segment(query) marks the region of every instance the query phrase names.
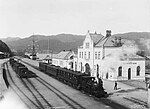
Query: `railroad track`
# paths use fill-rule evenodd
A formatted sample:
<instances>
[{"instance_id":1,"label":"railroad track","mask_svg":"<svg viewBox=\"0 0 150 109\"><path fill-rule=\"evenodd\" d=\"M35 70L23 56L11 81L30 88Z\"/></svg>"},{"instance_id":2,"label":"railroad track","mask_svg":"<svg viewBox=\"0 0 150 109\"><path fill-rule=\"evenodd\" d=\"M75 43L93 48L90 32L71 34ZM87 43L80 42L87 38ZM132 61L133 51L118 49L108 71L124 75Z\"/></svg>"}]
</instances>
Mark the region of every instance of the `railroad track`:
<instances>
[{"instance_id":1,"label":"railroad track","mask_svg":"<svg viewBox=\"0 0 150 109\"><path fill-rule=\"evenodd\" d=\"M34 84L36 84L40 83L46 87L44 88L46 88L51 91L61 99L67 104L73 108L74 109L86 109L84 107L69 97L65 94L60 91L50 84L43 79L39 77L37 78L33 78L37 80L35 82Z\"/></svg>"},{"instance_id":2,"label":"railroad track","mask_svg":"<svg viewBox=\"0 0 150 109\"><path fill-rule=\"evenodd\" d=\"M20 98L21 98L22 101L28 106L28 108L32 109L30 107L34 107L34 109L39 109L39 106L31 99L25 93L24 91L22 91L22 89L19 87L18 86L13 78L9 70L8 70L8 66L6 62L6 72L7 72L7 76L8 76L8 81L11 84L10 86L16 94L19 95ZM30 106L24 101L24 99L21 98L20 96L20 93L29 101L29 103L31 103ZM18 91L15 90L18 90ZM18 92L18 91L20 91ZM19 92L21 92L19 93ZM31 105L32 105L32 106Z\"/></svg>"},{"instance_id":3,"label":"railroad track","mask_svg":"<svg viewBox=\"0 0 150 109\"><path fill-rule=\"evenodd\" d=\"M11 82L16 89L20 91L18 92L25 97L35 109L59 109L57 108L66 109L85 109L84 107L69 97L65 94L60 91L56 88L43 79L39 77L35 78L22 79L15 76L17 75L13 72L12 74L10 73L11 67L8 66L8 62L6 65L6 66L8 74L9 77ZM53 105L51 102L53 101L48 98L51 98L46 95L48 94L44 94L42 91L44 90L47 91L49 93L54 96L58 99L59 98L58 102L59 101L62 101L60 102L64 104L60 106Z\"/></svg>"},{"instance_id":4,"label":"railroad track","mask_svg":"<svg viewBox=\"0 0 150 109\"><path fill-rule=\"evenodd\" d=\"M147 108L147 103L139 99L132 97L122 97L125 99L139 105L143 106Z\"/></svg>"}]
</instances>

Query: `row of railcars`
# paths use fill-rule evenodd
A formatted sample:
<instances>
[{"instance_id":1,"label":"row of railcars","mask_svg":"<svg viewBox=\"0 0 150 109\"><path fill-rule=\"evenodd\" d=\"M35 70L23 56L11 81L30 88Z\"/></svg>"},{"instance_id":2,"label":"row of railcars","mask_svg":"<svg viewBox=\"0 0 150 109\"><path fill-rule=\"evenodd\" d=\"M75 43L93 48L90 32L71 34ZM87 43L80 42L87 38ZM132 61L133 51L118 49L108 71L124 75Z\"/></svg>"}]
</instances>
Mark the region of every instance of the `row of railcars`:
<instances>
[{"instance_id":1,"label":"row of railcars","mask_svg":"<svg viewBox=\"0 0 150 109\"><path fill-rule=\"evenodd\" d=\"M19 76L21 78L30 78L38 76L37 75L31 71L29 70L28 69L25 65L19 62L18 61L18 60L13 59L15 58L10 58L10 61L9 59L10 64L15 72L16 72L17 76Z\"/></svg>"},{"instance_id":2,"label":"row of railcars","mask_svg":"<svg viewBox=\"0 0 150 109\"><path fill-rule=\"evenodd\" d=\"M97 97L103 97L107 96L107 92L104 91L103 84L101 79L99 79L99 83L97 83L93 80L96 78L87 75L83 73L81 73L77 71L70 70L66 68L61 68L61 67L50 64L45 63L41 62L39 64L39 69L45 73L56 78L57 79L75 88L85 92L91 95L93 95Z\"/></svg>"}]
</instances>

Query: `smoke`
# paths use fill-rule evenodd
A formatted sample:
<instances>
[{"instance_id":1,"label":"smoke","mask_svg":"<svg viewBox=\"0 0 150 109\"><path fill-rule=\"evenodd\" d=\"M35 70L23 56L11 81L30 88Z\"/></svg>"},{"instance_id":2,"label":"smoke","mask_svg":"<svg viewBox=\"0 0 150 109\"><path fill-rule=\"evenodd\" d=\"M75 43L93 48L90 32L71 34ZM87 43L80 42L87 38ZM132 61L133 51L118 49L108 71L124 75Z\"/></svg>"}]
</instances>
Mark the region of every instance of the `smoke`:
<instances>
[{"instance_id":1,"label":"smoke","mask_svg":"<svg viewBox=\"0 0 150 109\"><path fill-rule=\"evenodd\" d=\"M118 47L114 50L116 51L111 51L111 52L107 54L107 53L106 51L106 55L103 61L101 62L103 63L102 66L102 72L115 72L113 73L117 72L116 70L116 66L119 60L120 61L126 60L131 56L135 56L136 54L139 50L138 46L136 45L135 41L131 41L127 40L127 42L126 40L122 47Z\"/></svg>"},{"instance_id":2,"label":"smoke","mask_svg":"<svg viewBox=\"0 0 150 109\"><path fill-rule=\"evenodd\" d=\"M150 39L148 39L140 38L140 43L144 45L147 49L148 50L150 50Z\"/></svg>"},{"instance_id":3,"label":"smoke","mask_svg":"<svg viewBox=\"0 0 150 109\"><path fill-rule=\"evenodd\" d=\"M126 41L122 47L123 54L132 55L136 55L136 54L139 50L138 46L136 45L135 41L128 41L130 40Z\"/></svg>"},{"instance_id":4,"label":"smoke","mask_svg":"<svg viewBox=\"0 0 150 109\"><path fill-rule=\"evenodd\" d=\"M28 109L26 106L14 92L10 89L8 89L8 91L4 93L4 96L0 102L0 109Z\"/></svg>"}]
</instances>

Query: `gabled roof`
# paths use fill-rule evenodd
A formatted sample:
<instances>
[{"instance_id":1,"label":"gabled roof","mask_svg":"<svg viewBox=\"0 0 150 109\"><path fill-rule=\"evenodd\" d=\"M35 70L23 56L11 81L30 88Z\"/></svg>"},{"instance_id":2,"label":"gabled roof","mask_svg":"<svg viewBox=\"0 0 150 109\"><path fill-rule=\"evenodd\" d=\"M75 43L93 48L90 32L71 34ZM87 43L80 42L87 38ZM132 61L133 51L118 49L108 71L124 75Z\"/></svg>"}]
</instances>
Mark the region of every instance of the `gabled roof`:
<instances>
[{"instance_id":1,"label":"gabled roof","mask_svg":"<svg viewBox=\"0 0 150 109\"><path fill-rule=\"evenodd\" d=\"M51 54L42 54L44 53L40 54L38 52L37 57L40 59L44 59L48 56L46 55L50 55L51 58Z\"/></svg>"},{"instance_id":2,"label":"gabled roof","mask_svg":"<svg viewBox=\"0 0 150 109\"><path fill-rule=\"evenodd\" d=\"M113 41L115 41L116 36L107 36L108 35L104 36L102 34L97 34L96 32L95 33L89 33L89 30L88 33L93 41L95 47L101 47L101 46L105 46L105 47L119 47L114 45ZM121 42L124 43L126 41L126 39L121 38ZM117 38L118 38L118 37ZM118 39L117 40L118 40ZM81 48L82 48L82 47Z\"/></svg>"},{"instance_id":3,"label":"gabled roof","mask_svg":"<svg viewBox=\"0 0 150 109\"><path fill-rule=\"evenodd\" d=\"M105 36L99 40L95 45L97 47L105 46L106 47L116 47L113 42L113 40L114 42L116 37L112 36L107 37ZM128 40L126 39L121 38L121 42L124 43Z\"/></svg>"},{"instance_id":4,"label":"gabled roof","mask_svg":"<svg viewBox=\"0 0 150 109\"><path fill-rule=\"evenodd\" d=\"M61 52L57 54L53 54L53 58L62 59L68 59L72 52L73 51L61 51Z\"/></svg>"},{"instance_id":5,"label":"gabled roof","mask_svg":"<svg viewBox=\"0 0 150 109\"><path fill-rule=\"evenodd\" d=\"M51 60L52 57L49 55L48 55L43 59L46 60Z\"/></svg>"},{"instance_id":6,"label":"gabled roof","mask_svg":"<svg viewBox=\"0 0 150 109\"><path fill-rule=\"evenodd\" d=\"M102 34L93 33L89 33L90 36L93 41L93 43L97 43L100 39L104 37Z\"/></svg>"},{"instance_id":7,"label":"gabled roof","mask_svg":"<svg viewBox=\"0 0 150 109\"><path fill-rule=\"evenodd\" d=\"M104 36L105 37L103 37L94 45L97 47L99 47L105 45L105 44L109 38Z\"/></svg>"},{"instance_id":8,"label":"gabled roof","mask_svg":"<svg viewBox=\"0 0 150 109\"><path fill-rule=\"evenodd\" d=\"M114 45L112 41L116 40L115 39L115 37L114 36L110 36L104 45L106 47L114 47ZM126 43L124 42L128 40L125 39L121 38L121 42L124 43Z\"/></svg>"}]
</instances>

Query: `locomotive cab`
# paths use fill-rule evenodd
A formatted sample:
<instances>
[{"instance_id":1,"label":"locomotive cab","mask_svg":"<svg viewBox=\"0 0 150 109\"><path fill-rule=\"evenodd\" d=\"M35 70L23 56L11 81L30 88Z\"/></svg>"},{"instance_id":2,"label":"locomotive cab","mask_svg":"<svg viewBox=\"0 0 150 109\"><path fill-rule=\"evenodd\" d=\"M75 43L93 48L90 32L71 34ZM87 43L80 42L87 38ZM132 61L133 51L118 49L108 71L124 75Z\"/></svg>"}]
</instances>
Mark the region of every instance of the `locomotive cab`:
<instances>
[{"instance_id":1,"label":"locomotive cab","mask_svg":"<svg viewBox=\"0 0 150 109\"><path fill-rule=\"evenodd\" d=\"M92 94L92 86L96 83L94 81L95 77L86 76L82 76L81 90L82 90L87 93Z\"/></svg>"}]
</instances>

